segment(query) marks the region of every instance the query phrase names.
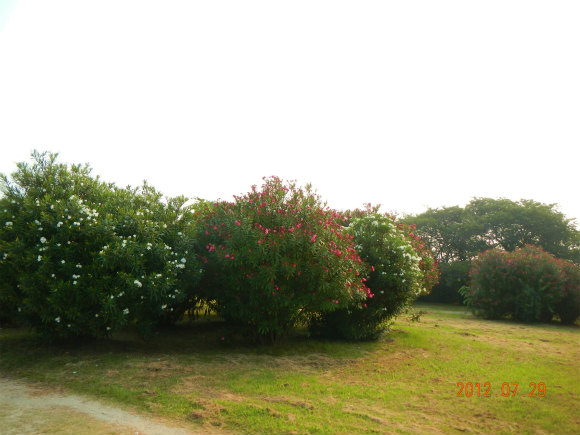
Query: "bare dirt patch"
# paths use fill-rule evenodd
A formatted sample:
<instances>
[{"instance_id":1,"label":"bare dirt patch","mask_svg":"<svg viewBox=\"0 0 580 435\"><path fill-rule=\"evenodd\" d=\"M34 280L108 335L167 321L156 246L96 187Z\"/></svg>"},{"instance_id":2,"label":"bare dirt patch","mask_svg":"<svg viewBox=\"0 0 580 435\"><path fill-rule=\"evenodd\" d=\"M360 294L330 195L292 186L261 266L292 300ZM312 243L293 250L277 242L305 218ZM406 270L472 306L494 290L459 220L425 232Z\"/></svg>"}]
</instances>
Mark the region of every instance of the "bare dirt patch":
<instances>
[{"instance_id":1,"label":"bare dirt patch","mask_svg":"<svg viewBox=\"0 0 580 435\"><path fill-rule=\"evenodd\" d=\"M28 384L24 382L0 377L0 426L4 435L19 434L75 434L80 433L100 435L126 434L137 435L190 435L202 433L211 433L204 429L200 430L172 425L141 416L79 396L67 394L38 384Z\"/></svg>"}]
</instances>

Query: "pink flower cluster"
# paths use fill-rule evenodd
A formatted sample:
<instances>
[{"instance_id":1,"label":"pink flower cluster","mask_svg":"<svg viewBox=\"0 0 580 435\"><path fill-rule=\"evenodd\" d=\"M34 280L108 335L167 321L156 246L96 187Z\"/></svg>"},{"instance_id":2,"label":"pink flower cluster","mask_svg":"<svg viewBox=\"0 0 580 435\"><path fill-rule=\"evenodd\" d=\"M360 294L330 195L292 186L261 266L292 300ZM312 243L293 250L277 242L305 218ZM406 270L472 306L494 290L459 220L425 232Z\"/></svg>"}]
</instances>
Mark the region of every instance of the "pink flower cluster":
<instances>
[{"instance_id":1,"label":"pink flower cluster","mask_svg":"<svg viewBox=\"0 0 580 435\"><path fill-rule=\"evenodd\" d=\"M245 269L240 268L239 280L256 280L265 273L274 278L274 285L287 288L290 295L304 286L315 288L321 283L308 281L317 280L316 269L329 277L323 281L338 282L348 291L337 298L330 298L331 303L342 298L358 298L361 292L367 297L373 296L364 279L367 268L354 249L353 237L343 232L344 215L322 206L318 196L309 191L298 188L293 184L284 185L278 177L266 178L261 190L253 186L251 192L234 198L234 202L221 201L214 203L212 210L203 216L204 233L207 238L206 249L208 254L230 260L235 259L236 264L245 265ZM277 288L271 294L279 295L281 291ZM348 267L339 266L342 261L348 263ZM309 243L315 250L304 245L305 240ZM342 277L330 271L341 271ZM210 257L203 257L202 261L207 261ZM242 222L252 223L249 227ZM235 285L249 285L242 282Z\"/></svg>"}]
</instances>

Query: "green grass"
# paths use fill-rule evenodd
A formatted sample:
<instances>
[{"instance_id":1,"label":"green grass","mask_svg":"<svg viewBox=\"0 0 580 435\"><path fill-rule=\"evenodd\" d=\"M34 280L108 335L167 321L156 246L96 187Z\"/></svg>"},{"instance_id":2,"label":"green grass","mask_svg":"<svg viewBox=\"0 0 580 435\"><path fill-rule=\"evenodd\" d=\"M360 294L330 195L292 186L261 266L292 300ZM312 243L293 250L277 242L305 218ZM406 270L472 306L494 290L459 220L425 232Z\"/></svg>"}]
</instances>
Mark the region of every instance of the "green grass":
<instances>
[{"instance_id":1,"label":"green grass","mask_svg":"<svg viewBox=\"0 0 580 435\"><path fill-rule=\"evenodd\" d=\"M463 307L421 304L416 309L426 311L419 322L411 322L402 316L379 342L353 343L295 338L275 347L252 346L239 342L220 342L222 325L215 322L200 322L167 331L149 342L140 341L129 334L107 341L89 343L74 347L43 345L26 330L0 330L0 369L3 374L59 386L74 392L83 393L142 412L208 428L219 428L238 433L342 433L422 433L575 434L580 432L580 328L555 325L528 325L477 319L466 313ZM457 383L481 383L481 397L457 397ZM529 397L531 382L546 384L546 397ZM519 383L516 397L502 397L501 386L505 383ZM490 397L482 397L486 381L491 384Z\"/></svg>"}]
</instances>

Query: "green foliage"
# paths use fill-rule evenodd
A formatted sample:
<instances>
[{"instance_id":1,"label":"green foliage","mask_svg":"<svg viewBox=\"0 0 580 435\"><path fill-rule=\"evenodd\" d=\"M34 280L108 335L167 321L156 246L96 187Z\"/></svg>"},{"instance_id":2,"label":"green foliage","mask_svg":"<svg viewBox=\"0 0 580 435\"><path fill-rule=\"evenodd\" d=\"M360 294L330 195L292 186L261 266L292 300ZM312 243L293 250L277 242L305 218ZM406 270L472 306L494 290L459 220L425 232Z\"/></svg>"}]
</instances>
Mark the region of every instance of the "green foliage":
<instances>
[{"instance_id":1,"label":"green foliage","mask_svg":"<svg viewBox=\"0 0 580 435\"><path fill-rule=\"evenodd\" d=\"M202 292L209 301L215 301L215 310L231 324L237 325L259 341L274 342L288 334L296 325L307 323L313 315L363 303L371 293L363 282L368 270L353 247L352 236L344 232L341 215L327 208L308 185L304 190L293 183L286 184L276 177L266 178L260 191L254 186L251 192L230 202L202 203L198 208L198 238L206 271L202 283Z\"/></svg>"},{"instance_id":2,"label":"green foliage","mask_svg":"<svg viewBox=\"0 0 580 435\"><path fill-rule=\"evenodd\" d=\"M421 215L408 217L405 221L416 223L417 232L429 245L440 264L441 278L439 285L435 286L431 294L423 299L433 302L451 302L458 299L458 289L468 283L464 264L486 250L496 248L511 251L529 244L540 246L545 251L557 257L570 260L578 264L580 260L580 232L575 228L573 220L567 218L557 210L555 204L548 205L529 200L523 200L516 202L506 199L474 198L465 208L449 207L438 209L431 209Z\"/></svg>"},{"instance_id":3,"label":"green foliage","mask_svg":"<svg viewBox=\"0 0 580 435\"><path fill-rule=\"evenodd\" d=\"M437 281L437 268L428 250L424 249L418 238L401 225L396 224L392 218L381 214L375 209L369 209L351 220L346 232L354 237L355 247L361 256L371 267L371 272L366 283L373 295L362 304L352 304L348 307L320 315L312 325L313 332L320 335L357 340L375 339L384 329L386 322L401 312L419 295L426 293Z\"/></svg>"},{"instance_id":4,"label":"green foliage","mask_svg":"<svg viewBox=\"0 0 580 435\"><path fill-rule=\"evenodd\" d=\"M31 164L21 163L10 177L2 175L0 210L0 321L26 323L48 338L103 337L131 325L146 336L161 323L174 323L185 313L203 304L221 315L231 326L262 342L276 342L297 326L311 326L311 330L352 339L376 338L386 322L402 311L417 295L427 292L438 280L438 268L426 244L414 233L415 227L402 225L372 209L351 215L330 210L309 185L303 189L274 177L266 178L263 186L231 202L198 202L192 211L183 197L166 199L147 183L138 188L119 188L92 176L89 166L59 164L56 154L34 152Z\"/></svg>"},{"instance_id":5,"label":"green foliage","mask_svg":"<svg viewBox=\"0 0 580 435\"><path fill-rule=\"evenodd\" d=\"M14 261L10 257L8 253L0 249L0 326L15 323L17 319L18 300L17 281L17 275L14 269ZM7 198L3 197L0 200L0 213L4 214L8 211L10 202ZM10 225L6 226L6 221L2 220L0 223L0 237L5 232L10 230ZM0 245L3 239L0 238Z\"/></svg>"},{"instance_id":6,"label":"green foliage","mask_svg":"<svg viewBox=\"0 0 580 435\"><path fill-rule=\"evenodd\" d=\"M34 152L32 166L21 162L11 178L3 176L2 189L4 196L0 210L0 272L2 284L0 288L0 304L15 308L12 313L50 338L101 337L130 324L136 324L145 334L164 319L175 319L190 299L190 288L200 274L196 256L188 251L194 240L186 234L189 224L184 208L185 198L175 198L164 203L159 193L146 184L138 189L120 189L91 176L89 166L69 166L55 162L58 155Z\"/></svg>"},{"instance_id":7,"label":"green foliage","mask_svg":"<svg viewBox=\"0 0 580 435\"><path fill-rule=\"evenodd\" d=\"M564 260L559 260L559 264L564 275L564 282L562 290L562 299L556 306L556 312L560 318L562 323L567 324L573 324L580 316L580 267L574 263Z\"/></svg>"},{"instance_id":8,"label":"green foliage","mask_svg":"<svg viewBox=\"0 0 580 435\"><path fill-rule=\"evenodd\" d=\"M526 322L543 322L551 320L566 297L573 299L578 291L578 285L572 277L578 268L570 263L561 261L537 247L528 245L513 252L508 252L497 249L486 251L474 261L470 274L471 282L470 288L463 288L466 303L476 314L492 319L507 317ZM562 318L569 322L572 315L578 316L572 312ZM564 262L569 269L563 270Z\"/></svg>"},{"instance_id":9,"label":"green foliage","mask_svg":"<svg viewBox=\"0 0 580 435\"><path fill-rule=\"evenodd\" d=\"M548 205L530 200L523 200L516 202L504 199L475 198L465 208L466 213L475 220L477 228L477 238L485 242L487 248L500 248L507 251L513 251L528 244L538 246L555 257L580 262L580 252L579 248L580 234L576 229L572 220L566 218L561 212L557 211L555 203Z\"/></svg>"},{"instance_id":10,"label":"green foliage","mask_svg":"<svg viewBox=\"0 0 580 435\"><path fill-rule=\"evenodd\" d=\"M420 300L429 302L452 303L462 303L463 299L458 290L460 288L469 284L469 272L471 265L470 261L464 260L462 261L455 261L447 263L441 263L438 265L441 275L440 281L432 290L428 295L421 296Z\"/></svg>"},{"instance_id":11,"label":"green foliage","mask_svg":"<svg viewBox=\"0 0 580 435\"><path fill-rule=\"evenodd\" d=\"M406 218L405 222L414 224L417 232L429 246L433 253L434 258L441 264L447 264L452 262L469 260L480 252L488 248L477 236L479 232L479 226L473 217L462 208L455 206L438 209L431 209L419 215Z\"/></svg>"}]
</instances>

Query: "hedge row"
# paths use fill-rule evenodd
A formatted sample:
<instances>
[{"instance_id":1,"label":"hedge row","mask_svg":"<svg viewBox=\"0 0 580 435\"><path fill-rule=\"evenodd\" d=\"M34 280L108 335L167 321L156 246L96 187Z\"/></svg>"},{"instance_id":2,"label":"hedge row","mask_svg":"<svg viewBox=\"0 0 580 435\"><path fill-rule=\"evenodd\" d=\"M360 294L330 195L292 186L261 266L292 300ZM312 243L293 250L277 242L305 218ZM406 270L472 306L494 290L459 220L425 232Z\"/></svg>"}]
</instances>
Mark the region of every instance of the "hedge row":
<instances>
[{"instance_id":1,"label":"hedge row","mask_svg":"<svg viewBox=\"0 0 580 435\"><path fill-rule=\"evenodd\" d=\"M103 337L132 324L146 335L162 323L173 323L204 301L232 325L258 340L272 343L299 325L309 326L313 333L356 339L375 338L387 321L418 295L427 292L437 280L437 269L428 250L413 233L376 209L343 213L329 209L309 185L303 189L274 177L266 178L262 187L232 201L200 202L188 207L184 197L166 199L147 183L138 188L119 188L92 176L88 166L58 164L56 154L34 152L32 164L20 163L14 175L2 177L0 208L0 320L28 324L49 338Z\"/></svg>"},{"instance_id":2,"label":"hedge row","mask_svg":"<svg viewBox=\"0 0 580 435\"><path fill-rule=\"evenodd\" d=\"M428 291L438 279L438 272L430 253L417 237L375 209L342 213L328 208L308 185L304 190L291 183L285 184L277 177L266 178L260 191L254 186L251 192L230 202L223 201L197 209L197 237L206 272L202 278L201 293L206 300L214 300L216 311L260 340L273 341L299 325L308 325L314 334L359 340L376 338L381 331L386 321L396 315L417 296Z\"/></svg>"}]
</instances>

